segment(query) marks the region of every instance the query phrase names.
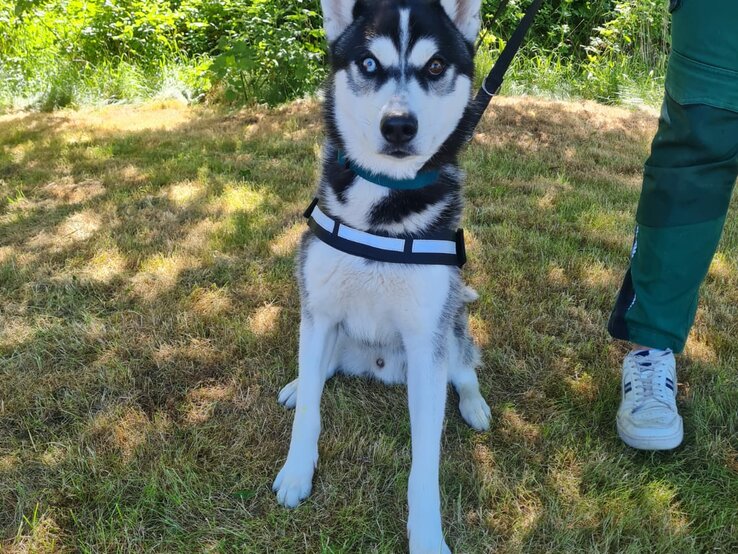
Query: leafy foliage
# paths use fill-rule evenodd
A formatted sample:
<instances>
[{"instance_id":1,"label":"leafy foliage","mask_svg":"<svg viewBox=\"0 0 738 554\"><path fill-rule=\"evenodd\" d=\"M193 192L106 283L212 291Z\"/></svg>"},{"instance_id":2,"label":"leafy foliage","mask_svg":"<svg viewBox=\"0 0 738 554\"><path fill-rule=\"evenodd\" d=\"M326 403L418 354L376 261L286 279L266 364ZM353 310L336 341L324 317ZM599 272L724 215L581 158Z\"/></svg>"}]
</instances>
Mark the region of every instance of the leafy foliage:
<instances>
[{"instance_id":1,"label":"leafy foliage","mask_svg":"<svg viewBox=\"0 0 738 554\"><path fill-rule=\"evenodd\" d=\"M38 0L0 0L0 106L13 103L16 98L30 99L47 108L90 101L96 97L107 100L124 100L153 95L173 85L187 99L209 97L236 103L278 103L315 91L325 74L325 46L318 0ZM668 22L664 0L555 0L545 3L510 77L525 90L552 92L551 88L610 102L621 100L630 87L660 89L668 47ZM522 0L510 0L494 21L493 16L503 0L484 0L484 29L479 44L482 63L490 63L503 46L529 2Z\"/></svg>"},{"instance_id":2,"label":"leafy foliage","mask_svg":"<svg viewBox=\"0 0 738 554\"><path fill-rule=\"evenodd\" d=\"M574 95L610 103L621 101L633 95L651 100L659 99L663 92L663 83L670 44L667 4L665 0L561 0L544 3L533 27L530 32L524 49L518 57L510 76L524 83L523 89L566 96ZM511 35L529 2L510 0L505 11L496 21L491 20L501 0L484 0L485 20L480 42L481 57L494 58L504 45L504 39Z\"/></svg>"},{"instance_id":3,"label":"leafy foliage","mask_svg":"<svg viewBox=\"0 0 738 554\"><path fill-rule=\"evenodd\" d=\"M323 63L324 53L320 13L315 0L294 0L291 5L281 6L267 0L256 0L246 9L238 31L232 31L222 37L218 44L219 55L215 58L212 69L215 76L224 83L226 99L236 101L239 97L246 101L260 97L271 104L296 97L306 90L313 90L324 77Z\"/></svg>"}]
</instances>

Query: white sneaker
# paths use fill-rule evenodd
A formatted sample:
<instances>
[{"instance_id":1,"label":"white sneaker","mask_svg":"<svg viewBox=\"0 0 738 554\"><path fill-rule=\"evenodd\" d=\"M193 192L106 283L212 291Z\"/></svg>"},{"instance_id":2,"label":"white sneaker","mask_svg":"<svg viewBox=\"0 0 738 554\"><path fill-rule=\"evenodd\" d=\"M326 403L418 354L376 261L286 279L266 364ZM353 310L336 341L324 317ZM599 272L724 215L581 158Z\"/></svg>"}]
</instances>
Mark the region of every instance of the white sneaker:
<instances>
[{"instance_id":1,"label":"white sneaker","mask_svg":"<svg viewBox=\"0 0 738 554\"><path fill-rule=\"evenodd\" d=\"M665 450L677 447L683 440L683 424L676 405L677 384L674 354L670 350L642 350L631 352L624 358L622 376L622 399L617 416L617 426L618 434L625 443L633 448L645 450Z\"/></svg>"}]
</instances>

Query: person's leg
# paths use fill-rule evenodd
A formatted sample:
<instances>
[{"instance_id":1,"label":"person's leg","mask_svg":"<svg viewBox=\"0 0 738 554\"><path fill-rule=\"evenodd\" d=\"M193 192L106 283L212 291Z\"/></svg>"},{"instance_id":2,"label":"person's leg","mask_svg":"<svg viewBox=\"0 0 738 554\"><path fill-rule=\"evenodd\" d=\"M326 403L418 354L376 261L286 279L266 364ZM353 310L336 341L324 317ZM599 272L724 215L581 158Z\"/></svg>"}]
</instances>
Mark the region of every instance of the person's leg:
<instances>
[{"instance_id":1,"label":"person's leg","mask_svg":"<svg viewBox=\"0 0 738 554\"><path fill-rule=\"evenodd\" d=\"M631 262L608 326L611 335L637 345L623 363L622 403L618 415L618 431L625 442L637 448L656 449L674 447L682 441L681 421L675 408L676 376L673 354L682 350L695 316L699 287L706 274L720 238L730 197L738 172L738 32L738 3L727 0L696 1L682 0L674 15L672 35L673 41L663 109L649 159L646 163Z\"/></svg>"},{"instance_id":2,"label":"person's leg","mask_svg":"<svg viewBox=\"0 0 738 554\"><path fill-rule=\"evenodd\" d=\"M623 401L618 412L618 432L626 444L640 449L670 449L681 443L683 432L676 405L676 371L673 353L682 351L696 313L699 288L707 272L721 235L731 194L738 172L738 113L705 105L680 105L667 94L651 153L644 169L644 180L638 209L636 234L632 250L631 262L607 328L613 337L629 341L636 345L623 362L622 391Z\"/></svg>"},{"instance_id":3,"label":"person's leg","mask_svg":"<svg viewBox=\"0 0 738 554\"><path fill-rule=\"evenodd\" d=\"M738 172L738 113L702 105L681 106L667 95L665 99L658 131L652 145L652 151L644 170L644 182L636 218L638 224L632 252L631 264L609 323L609 330L613 337L654 348L681 351L695 316L699 287L706 274L720 238L731 194Z\"/></svg>"}]
</instances>

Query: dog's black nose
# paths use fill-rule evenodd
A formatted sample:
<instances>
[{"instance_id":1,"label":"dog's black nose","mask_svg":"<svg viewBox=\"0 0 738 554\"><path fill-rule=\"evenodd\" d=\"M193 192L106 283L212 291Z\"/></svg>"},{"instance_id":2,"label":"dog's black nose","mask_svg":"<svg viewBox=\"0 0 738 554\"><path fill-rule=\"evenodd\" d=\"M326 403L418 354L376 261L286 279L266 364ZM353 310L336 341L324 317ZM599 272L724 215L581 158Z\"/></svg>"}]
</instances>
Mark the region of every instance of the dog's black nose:
<instances>
[{"instance_id":1,"label":"dog's black nose","mask_svg":"<svg viewBox=\"0 0 738 554\"><path fill-rule=\"evenodd\" d=\"M418 122L416 116L409 114L403 114L401 115L393 114L383 117L381 124L381 130L382 134L387 141L393 144L400 145L408 142L416 136L418 129Z\"/></svg>"}]
</instances>

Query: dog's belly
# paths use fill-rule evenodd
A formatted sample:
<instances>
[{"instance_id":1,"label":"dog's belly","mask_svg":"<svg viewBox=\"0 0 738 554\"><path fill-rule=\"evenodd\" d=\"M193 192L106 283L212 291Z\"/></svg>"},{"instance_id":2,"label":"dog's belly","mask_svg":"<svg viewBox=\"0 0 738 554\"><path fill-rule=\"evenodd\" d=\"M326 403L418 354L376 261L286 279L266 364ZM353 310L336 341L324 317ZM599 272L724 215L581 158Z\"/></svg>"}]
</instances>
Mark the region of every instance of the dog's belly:
<instances>
[{"instance_id":1,"label":"dog's belly","mask_svg":"<svg viewBox=\"0 0 738 554\"><path fill-rule=\"evenodd\" d=\"M357 341L372 344L399 347L402 343L401 333L424 329L438 321L449 293L452 274L450 268L445 266L407 266L369 261L340 252L317 240L311 243L305 259L304 276L305 289L303 300L310 311L321 313L340 324L346 335Z\"/></svg>"},{"instance_id":2,"label":"dog's belly","mask_svg":"<svg viewBox=\"0 0 738 554\"><path fill-rule=\"evenodd\" d=\"M401 347L401 336L398 329L386 319L387 316L381 313L373 313L372 307L365 305L360 305L358 303L351 306L340 323L343 332L353 340L370 346L383 347Z\"/></svg>"}]
</instances>

